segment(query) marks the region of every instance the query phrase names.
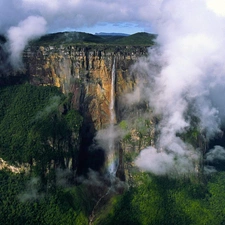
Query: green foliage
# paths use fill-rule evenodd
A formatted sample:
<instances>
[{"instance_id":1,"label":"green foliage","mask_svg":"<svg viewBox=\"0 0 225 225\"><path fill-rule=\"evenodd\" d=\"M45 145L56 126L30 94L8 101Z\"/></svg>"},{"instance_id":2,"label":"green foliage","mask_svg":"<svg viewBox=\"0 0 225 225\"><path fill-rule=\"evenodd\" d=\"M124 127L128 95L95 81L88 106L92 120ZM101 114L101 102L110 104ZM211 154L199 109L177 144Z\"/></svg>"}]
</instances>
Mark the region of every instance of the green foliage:
<instances>
[{"instance_id":1,"label":"green foliage","mask_svg":"<svg viewBox=\"0 0 225 225\"><path fill-rule=\"evenodd\" d=\"M139 137L141 139L146 135L148 135L151 127L150 121L146 119L139 117L141 118L137 118L134 123Z\"/></svg>"},{"instance_id":2,"label":"green foliage","mask_svg":"<svg viewBox=\"0 0 225 225\"><path fill-rule=\"evenodd\" d=\"M124 120L122 120L119 124L119 128L124 132L123 141L125 143L131 143L132 141L131 132L130 134L130 129L128 121Z\"/></svg>"},{"instance_id":3,"label":"green foliage","mask_svg":"<svg viewBox=\"0 0 225 225\"><path fill-rule=\"evenodd\" d=\"M192 126L184 133L183 133L180 135L182 139L186 142L191 144L196 147L199 145L200 140L202 137L202 135L200 131L197 126Z\"/></svg>"},{"instance_id":4,"label":"green foliage","mask_svg":"<svg viewBox=\"0 0 225 225\"><path fill-rule=\"evenodd\" d=\"M95 224L97 225L102 224L106 225L117 224L135 224L146 225L151 224L176 225L196 225L225 224L224 216L225 214L225 194L224 190L225 180L224 173L218 173L207 185L180 178L175 180L167 177L158 177L145 173L137 173L133 175L136 186L132 187L121 196L116 196L105 211L102 211Z\"/></svg>"},{"instance_id":5,"label":"green foliage","mask_svg":"<svg viewBox=\"0 0 225 225\"><path fill-rule=\"evenodd\" d=\"M121 45L143 46L150 46L154 44L154 41L156 37L156 35L143 32L142 32L127 36L118 36L106 35L102 36L81 32L59 32L61 33L49 34L44 36L37 40L30 43L32 45L52 45L50 46L59 45L57 46L64 45L86 45L95 44L99 45L99 44L116 46Z\"/></svg>"},{"instance_id":6,"label":"green foliage","mask_svg":"<svg viewBox=\"0 0 225 225\"><path fill-rule=\"evenodd\" d=\"M6 170L0 170L0 224L7 224L79 224L88 224L88 218L93 208L93 198L90 188L84 185L65 187L59 185L58 174L56 167L65 167L64 158L71 158L76 162L79 146L79 133L83 120L79 113L70 107L70 96L67 97L61 94L57 88L47 87L36 87L27 84L18 86L13 86L0 89L0 144L0 157L13 163L29 163L32 169L30 173L14 174ZM225 193L224 189L225 183L225 172L216 173L208 177L208 183L202 183L184 178L173 179L164 176L158 177L151 174L138 172L132 169L131 174L133 181L129 190L120 195L115 195L100 212L96 212L94 224L99 225L129 224L140 225L147 225L151 224L158 225L218 225L225 224ZM150 121L142 118L137 118L131 127L127 121L121 121L119 126L125 133L123 142L133 142L130 130L134 129L140 141L147 144L151 139L150 133L152 128ZM198 129L191 127L183 138L191 143L197 143L200 135ZM134 151L123 154L126 162L131 162L136 154Z\"/></svg>"},{"instance_id":7,"label":"green foliage","mask_svg":"<svg viewBox=\"0 0 225 225\"><path fill-rule=\"evenodd\" d=\"M122 142L123 146L129 146L126 148L130 150L125 152L124 151L123 158L125 163L131 163L137 156L139 151L143 148L152 144L152 139L153 137L152 132L154 128L150 120L142 117L137 117L137 118L130 120L122 120L119 124L119 128L122 130L123 134Z\"/></svg>"},{"instance_id":8,"label":"green foliage","mask_svg":"<svg viewBox=\"0 0 225 225\"><path fill-rule=\"evenodd\" d=\"M128 128L128 122L126 120L122 120L119 124L119 127L123 130L127 130Z\"/></svg>"},{"instance_id":9,"label":"green foliage","mask_svg":"<svg viewBox=\"0 0 225 225\"><path fill-rule=\"evenodd\" d=\"M31 166L35 166L34 171L38 171L38 175L45 174L47 168L51 167L53 162L57 166L65 167L64 162L64 158L72 158L75 162L79 148L79 133L82 122L82 118L78 112L70 108L69 103L66 98L57 88L49 87L37 87L27 84L23 85L15 86L0 89L0 106L2 109L0 116L0 157L14 164L19 163L29 163Z\"/></svg>"},{"instance_id":10,"label":"green foliage","mask_svg":"<svg viewBox=\"0 0 225 225\"><path fill-rule=\"evenodd\" d=\"M137 153L133 152L127 152L125 153L124 154L124 158L125 162L130 163L132 163L135 158L136 156L137 158Z\"/></svg>"},{"instance_id":11,"label":"green foliage","mask_svg":"<svg viewBox=\"0 0 225 225\"><path fill-rule=\"evenodd\" d=\"M73 43L79 44L86 43L84 42L91 43L99 43L103 41L105 41L100 37L92 34L81 32L58 32L60 33L48 34L35 41L31 42L32 45L59 45L59 46L63 44L75 44Z\"/></svg>"},{"instance_id":12,"label":"green foliage","mask_svg":"<svg viewBox=\"0 0 225 225\"><path fill-rule=\"evenodd\" d=\"M51 88L43 87L37 88L30 85L26 84L24 85L7 87L0 90L0 95L1 99L0 106L2 110L0 121L0 155L5 159L10 161L14 161L23 162L23 157L26 152L24 146L26 142L26 135L32 125L32 122L35 118L38 112L44 108L48 103L49 97L56 95L59 95L59 91L55 88L49 89Z\"/></svg>"},{"instance_id":13,"label":"green foliage","mask_svg":"<svg viewBox=\"0 0 225 225\"><path fill-rule=\"evenodd\" d=\"M125 37L121 38L115 41L116 44L125 45L132 45L136 46L141 45L146 45L150 46L154 44L154 41L156 37L156 35L143 32L141 32Z\"/></svg>"},{"instance_id":14,"label":"green foliage","mask_svg":"<svg viewBox=\"0 0 225 225\"><path fill-rule=\"evenodd\" d=\"M37 87L28 84L6 87L0 89L0 105L1 109L0 116L0 157L13 164L22 163L30 163L31 172L26 174L15 174L4 170L0 171L0 224L87 224L88 222L85 204L86 190L80 186L75 186L69 189L62 188L58 186L58 172L54 169L60 167L65 169L65 163L64 159L71 159L74 164L76 163L80 139L79 135L83 120L79 113L70 107L70 96L66 97L56 88L52 87Z\"/></svg>"},{"instance_id":15,"label":"green foliage","mask_svg":"<svg viewBox=\"0 0 225 225\"><path fill-rule=\"evenodd\" d=\"M215 175L217 176L213 176L208 184L209 194L208 198L209 204L209 209L212 211L213 215L213 220L212 224L225 224L225 216L224 218L225 212L225 193L224 189L225 185L225 172L221 172L217 174Z\"/></svg>"},{"instance_id":16,"label":"green foliage","mask_svg":"<svg viewBox=\"0 0 225 225\"><path fill-rule=\"evenodd\" d=\"M159 177L144 173L132 173L135 185L131 187L121 195L115 195L102 209L96 216L94 223L96 225L112 225L116 224L121 225L125 224L142 225L154 224L155 225L177 225L217 225L224 224L225 206L225 196L224 192L225 178L225 173L221 172L216 174L210 178L208 184L203 184L180 178L175 180L167 177ZM37 182L32 181L33 185L30 185L32 178L24 174L14 174L5 170L0 170L0 218L1 224L82 224L88 224L88 217L93 206L91 203L90 190L83 185L75 186L68 188L56 187L53 189L49 187L47 192L43 193L40 189ZM29 194L32 197L28 198Z\"/></svg>"},{"instance_id":17,"label":"green foliage","mask_svg":"<svg viewBox=\"0 0 225 225\"><path fill-rule=\"evenodd\" d=\"M133 141L132 139L131 130L135 130L137 137L138 135L139 140L139 144L140 146L143 141L146 145L146 146L150 144L152 138L151 135L152 126L150 121L149 120L144 118L139 117L132 121L132 123L125 120L123 120L119 123L119 127L125 132L123 139L123 141L127 142L131 142Z\"/></svg>"},{"instance_id":18,"label":"green foliage","mask_svg":"<svg viewBox=\"0 0 225 225\"><path fill-rule=\"evenodd\" d=\"M67 124L73 131L78 133L83 122L83 118L81 116L78 112L74 110L71 110L66 114L65 119Z\"/></svg>"},{"instance_id":19,"label":"green foliage","mask_svg":"<svg viewBox=\"0 0 225 225\"><path fill-rule=\"evenodd\" d=\"M35 197L25 200L24 197L26 193L26 197L32 193L25 189L27 184L31 178L22 174L13 174L7 171L2 170L4 171L0 171L0 212L0 220L1 224L11 224L15 225L26 224L42 224L48 225L52 224L56 225L69 224L73 225L74 224L82 225L88 223L88 218L86 214L83 202L85 197L81 186L75 186L69 189L58 188L53 192L49 192L42 195L37 193ZM31 187L35 189L35 186Z\"/></svg>"}]
</instances>

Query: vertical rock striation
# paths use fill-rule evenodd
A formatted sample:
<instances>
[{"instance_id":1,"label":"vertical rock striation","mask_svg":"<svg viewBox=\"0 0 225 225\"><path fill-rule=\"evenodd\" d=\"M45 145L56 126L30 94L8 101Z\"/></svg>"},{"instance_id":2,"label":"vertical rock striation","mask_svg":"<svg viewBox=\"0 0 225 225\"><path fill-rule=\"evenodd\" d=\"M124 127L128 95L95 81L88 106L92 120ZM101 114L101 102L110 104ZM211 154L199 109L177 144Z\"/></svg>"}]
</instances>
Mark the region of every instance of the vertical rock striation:
<instances>
[{"instance_id":1,"label":"vertical rock striation","mask_svg":"<svg viewBox=\"0 0 225 225\"><path fill-rule=\"evenodd\" d=\"M103 128L110 124L110 108L112 84L111 78L114 56L115 58L116 75L115 82L115 104L118 108L118 98L124 93L132 91L135 84L135 78L130 73L129 68L137 59L139 57L147 54L147 47L115 47L97 46L50 46L46 47L40 46L36 46L28 47L24 52L23 57L27 73L32 84L39 85L53 85L60 88L65 93L72 93L73 97L73 106L80 111L84 117L86 121L90 121L93 125L94 129L98 130Z\"/></svg>"}]
</instances>

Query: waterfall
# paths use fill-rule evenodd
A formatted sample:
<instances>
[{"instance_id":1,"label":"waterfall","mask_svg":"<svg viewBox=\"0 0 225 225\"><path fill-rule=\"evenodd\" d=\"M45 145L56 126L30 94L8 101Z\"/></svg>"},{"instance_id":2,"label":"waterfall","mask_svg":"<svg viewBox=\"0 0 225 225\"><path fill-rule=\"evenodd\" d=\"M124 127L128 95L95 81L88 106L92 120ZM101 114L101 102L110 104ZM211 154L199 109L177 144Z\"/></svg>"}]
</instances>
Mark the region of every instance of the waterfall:
<instances>
[{"instance_id":1,"label":"waterfall","mask_svg":"<svg viewBox=\"0 0 225 225\"><path fill-rule=\"evenodd\" d=\"M115 57L114 59L112 69L111 87L111 91L110 104L110 126L113 126L115 121L116 116L115 113Z\"/></svg>"},{"instance_id":2,"label":"waterfall","mask_svg":"<svg viewBox=\"0 0 225 225\"><path fill-rule=\"evenodd\" d=\"M110 174L115 176L118 164L118 160L116 158L116 154L115 149L116 151L115 140L115 134L114 125L116 117L115 110L115 78L116 74L115 57L114 57L112 69L111 87L110 106L110 116L109 139L109 143L108 148L109 146L108 159L108 171Z\"/></svg>"}]
</instances>

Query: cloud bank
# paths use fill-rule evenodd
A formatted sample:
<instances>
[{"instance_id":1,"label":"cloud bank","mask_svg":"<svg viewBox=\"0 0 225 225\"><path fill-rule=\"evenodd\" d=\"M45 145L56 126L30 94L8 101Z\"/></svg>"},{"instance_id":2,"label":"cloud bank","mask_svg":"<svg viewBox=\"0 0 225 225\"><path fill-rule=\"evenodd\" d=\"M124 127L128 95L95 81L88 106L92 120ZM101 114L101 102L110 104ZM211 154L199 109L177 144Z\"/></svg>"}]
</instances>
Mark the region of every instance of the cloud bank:
<instances>
[{"instance_id":1,"label":"cloud bank","mask_svg":"<svg viewBox=\"0 0 225 225\"><path fill-rule=\"evenodd\" d=\"M225 42L225 20L223 12L225 12L225 6L219 7L210 1L201 1L188 0L184 1L172 0L163 0L155 2L154 11L152 15L152 23L158 35L158 47L157 51L150 51L148 61L152 63L159 64L160 71L152 71L149 67L149 63L138 62L135 68L137 72L139 67L141 72L149 79L148 97L150 105L154 110L154 114L161 117L158 127L160 134L155 148L151 147L144 149L135 161L136 165L143 169L160 175L177 171L182 174L190 171L194 172L198 170L196 167L199 163L198 159L201 152L196 150L191 145L186 143L180 138L180 134L185 133L191 126L192 118L197 118L199 131L209 140L220 132L220 128L224 118L221 113L225 108L225 101L220 97L225 91L225 69L224 65L225 52L223 49Z\"/></svg>"}]
</instances>

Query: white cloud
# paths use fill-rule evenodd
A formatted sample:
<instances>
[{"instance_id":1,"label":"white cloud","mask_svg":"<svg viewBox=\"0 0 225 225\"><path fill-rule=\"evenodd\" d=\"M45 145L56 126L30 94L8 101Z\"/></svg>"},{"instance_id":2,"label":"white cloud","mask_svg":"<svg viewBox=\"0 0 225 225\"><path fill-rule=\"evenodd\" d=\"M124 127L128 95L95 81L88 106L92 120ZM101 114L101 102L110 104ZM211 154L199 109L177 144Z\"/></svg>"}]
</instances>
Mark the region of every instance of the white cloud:
<instances>
[{"instance_id":1,"label":"white cloud","mask_svg":"<svg viewBox=\"0 0 225 225\"><path fill-rule=\"evenodd\" d=\"M197 162L198 150L193 151L193 147L183 141L178 136L186 131L190 125L191 119L190 115L197 117L199 121L199 130L203 132L208 139L217 135L220 130L221 121L223 118L219 117L221 105L224 106L224 102L219 100L219 93L215 91L219 87L225 94L225 69L223 60L225 56L223 49L225 42L224 31L225 33L225 20L207 8L206 2L202 0L197 1L189 0L184 1L176 0L165 0L156 2L156 12L152 17L152 22L158 35L159 50L160 54L155 54L155 52L150 52L150 62L153 58L155 63L159 62L161 69L154 74L149 66L139 62L134 68L142 73L148 74L150 87L148 94L150 104L153 108L156 115L160 115L161 120L158 126L160 134L156 145L158 150L153 150L145 149L140 155L136 162L138 166L154 173L169 173L172 169L181 168L176 171L190 171L190 164L194 169L194 164ZM162 168L157 167L156 160L160 164L166 163ZM179 163L174 163L173 158L177 158Z\"/></svg>"},{"instance_id":2,"label":"white cloud","mask_svg":"<svg viewBox=\"0 0 225 225\"><path fill-rule=\"evenodd\" d=\"M17 67L20 66L21 62L21 56L22 52L26 45L28 41L34 38L38 37L42 35L46 32L46 22L44 18L40 17L31 16L26 19L18 24L18 26L12 27L10 27L7 33L8 41L9 48L11 61L13 66Z\"/></svg>"},{"instance_id":3,"label":"white cloud","mask_svg":"<svg viewBox=\"0 0 225 225\"><path fill-rule=\"evenodd\" d=\"M225 158L225 149L222 147L217 145L215 146L214 147L214 148L210 150L209 151L206 155L206 161L209 162L213 162L217 160L223 160L224 162Z\"/></svg>"},{"instance_id":4,"label":"white cloud","mask_svg":"<svg viewBox=\"0 0 225 225\"><path fill-rule=\"evenodd\" d=\"M92 26L98 23L106 22L115 23L129 22L133 22L137 24L143 23L148 23L149 16L149 10L151 10L152 4L147 0L138 1L132 0L128 2L121 0L112 1L92 0L83 1L79 0L70 0L66 1L62 0L47 1L41 0L38 1L34 0L7 0L9 1L0 4L3 13L0 16L1 20L0 25L0 30L4 31L7 27L12 26L16 26L19 22L23 20L29 16L40 16L44 17L47 22L50 31L56 30L65 29L65 27L76 29L81 28L84 26Z\"/></svg>"},{"instance_id":5,"label":"white cloud","mask_svg":"<svg viewBox=\"0 0 225 225\"><path fill-rule=\"evenodd\" d=\"M194 162L195 158L194 157L192 162L188 157L180 157L180 154L176 155L173 153L167 153L163 151L156 150L156 149L152 147L148 147L142 151L135 161L135 164L141 169L147 171L149 171L155 174L160 175L168 174L172 176L175 175L180 174L184 174L189 172L193 172L194 168Z\"/></svg>"},{"instance_id":6,"label":"white cloud","mask_svg":"<svg viewBox=\"0 0 225 225\"><path fill-rule=\"evenodd\" d=\"M225 4L224 0L207 0L207 7L215 13L220 16L221 16L225 17Z\"/></svg>"}]
</instances>

